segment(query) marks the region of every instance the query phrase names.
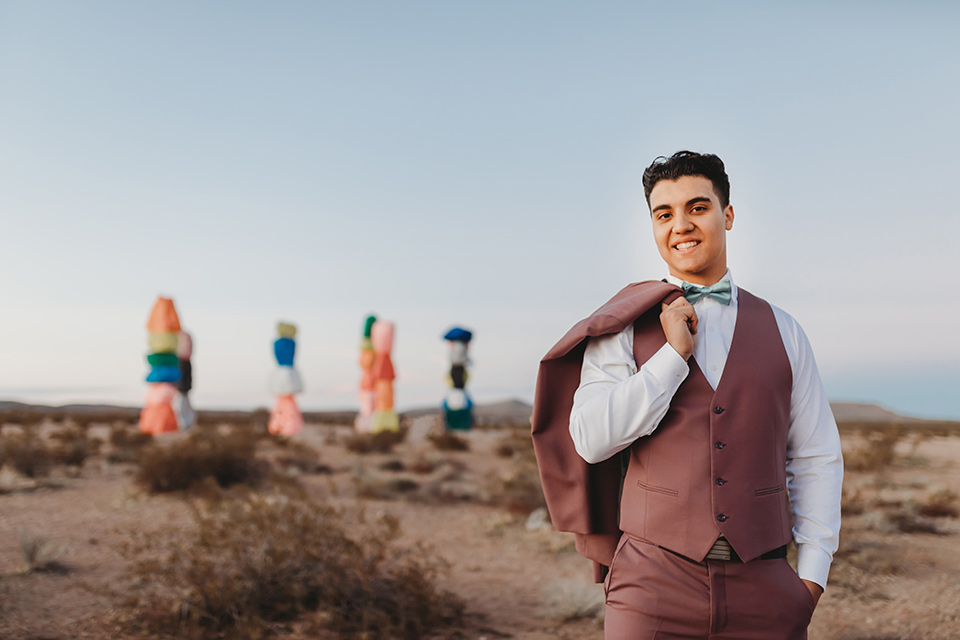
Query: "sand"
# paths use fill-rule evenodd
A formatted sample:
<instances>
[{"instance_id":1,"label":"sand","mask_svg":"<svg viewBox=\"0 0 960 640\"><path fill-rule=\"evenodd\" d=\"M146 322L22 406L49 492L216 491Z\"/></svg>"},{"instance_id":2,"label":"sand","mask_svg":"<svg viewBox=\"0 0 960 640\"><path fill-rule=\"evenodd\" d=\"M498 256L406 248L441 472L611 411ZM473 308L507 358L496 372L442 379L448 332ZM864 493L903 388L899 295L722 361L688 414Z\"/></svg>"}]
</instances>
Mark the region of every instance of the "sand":
<instances>
[{"instance_id":1,"label":"sand","mask_svg":"<svg viewBox=\"0 0 960 640\"><path fill-rule=\"evenodd\" d=\"M573 552L572 536L545 528L528 529L526 515L511 513L504 506L483 504L493 480L513 472L516 462L495 453L509 428L479 430L466 434L472 449L466 452L437 452L424 436L433 427L423 417L393 454L353 454L344 448L348 427L311 424L298 439L318 449L329 473L300 475L299 480L309 491L334 492L340 502L353 503L358 476L372 482L393 476L379 467L388 459L405 463L428 457L450 471L446 489L467 499L450 502L415 500L403 496L361 501L370 514L388 514L399 518L403 543L421 542L448 565L440 580L467 603L465 627L440 637L602 639L602 621L597 615L565 620L573 611L587 612L601 597L601 587L591 583L590 563ZM118 623L118 607L101 589L117 582L126 564L118 549L135 529L184 526L191 521L185 500L175 495L150 496L134 485L132 464L112 464L100 456L88 459L79 472L57 473L45 488L0 471L0 557L0 639L126 638ZM938 518L932 521L940 533L903 533L893 529L881 514L910 507L941 487L960 494L960 438L939 437L901 446L901 462L880 471L848 472L845 485L866 507L863 513L845 516L841 546L828 589L814 615L809 637L826 640L943 640L960 638L960 528L954 518ZM25 572L20 541L42 536L58 571ZM845 448L858 445L855 437L846 437Z\"/></svg>"}]
</instances>

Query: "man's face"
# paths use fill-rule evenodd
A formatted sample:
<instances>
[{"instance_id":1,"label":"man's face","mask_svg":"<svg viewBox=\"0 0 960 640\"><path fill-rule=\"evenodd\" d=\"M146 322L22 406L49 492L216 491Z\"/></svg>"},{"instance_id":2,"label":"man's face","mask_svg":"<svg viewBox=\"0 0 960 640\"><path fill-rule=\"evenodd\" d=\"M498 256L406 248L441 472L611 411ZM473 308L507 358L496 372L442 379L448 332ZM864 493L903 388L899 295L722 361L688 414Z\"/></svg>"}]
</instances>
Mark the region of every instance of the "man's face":
<instances>
[{"instance_id":1,"label":"man's face","mask_svg":"<svg viewBox=\"0 0 960 640\"><path fill-rule=\"evenodd\" d=\"M668 265L670 274L691 283L702 285L712 285L723 277L727 269L726 258L725 232L732 229L734 214L732 206L722 208L710 180L701 176L683 176L676 181L662 180L656 184L650 194L651 214L655 241L662 258Z\"/></svg>"}]
</instances>

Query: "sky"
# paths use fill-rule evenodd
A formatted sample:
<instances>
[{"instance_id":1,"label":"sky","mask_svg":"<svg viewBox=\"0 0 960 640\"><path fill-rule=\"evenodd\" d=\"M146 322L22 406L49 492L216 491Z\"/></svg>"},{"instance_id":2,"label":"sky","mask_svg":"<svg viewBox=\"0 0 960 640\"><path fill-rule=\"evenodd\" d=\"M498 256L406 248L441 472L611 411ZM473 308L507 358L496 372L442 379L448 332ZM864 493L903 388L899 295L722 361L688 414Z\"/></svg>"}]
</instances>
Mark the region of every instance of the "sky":
<instances>
[{"instance_id":1,"label":"sky","mask_svg":"<svg viewBox=\"0 0 960 640\"><path fill-rule=\"evenodd\" d=\"M396 400L400 409L440 403L448 364L443 332L455 325L472 329L470 391L477 402L533 398L538 361L567 329L628 283L667 275L654 245L640 175L653 158L682 149L717 153L727 165L736 220L728 239L728 261L736 283L794 315L810 337L831 400L875 402L906 415L960 419L960 297L951 291L958 274L960 139L960 5L950 2L567 2L563 0L352 2L0 1L0 399L44 403L105 402L137 406L145 393L146 320L157 295L171 296L195 344L193 404L200 409L268 407L275 322L289 319L299 326L297 363L306 387L299 405L315 410L357 407L359 340L368 313L396 322Z\"/></svg>"}]
</instances>

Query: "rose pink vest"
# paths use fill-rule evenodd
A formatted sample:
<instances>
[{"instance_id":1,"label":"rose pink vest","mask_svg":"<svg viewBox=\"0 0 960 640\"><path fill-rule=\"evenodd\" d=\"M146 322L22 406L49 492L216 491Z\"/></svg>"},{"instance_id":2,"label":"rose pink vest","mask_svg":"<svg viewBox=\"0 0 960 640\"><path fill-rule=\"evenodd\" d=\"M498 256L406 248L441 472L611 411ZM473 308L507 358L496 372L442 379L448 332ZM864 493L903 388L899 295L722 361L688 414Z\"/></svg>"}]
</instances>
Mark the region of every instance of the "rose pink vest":
<instances>
[{"instance_id":1,"label":"rose pink vest","mask_svg":"<svg viewBox=\"0 0 960 640\"><path fill-rule=\"evenodd\" d=\"M629 450L630 460L622 491L620 529L700 562L719 535L724 536L744 562L790 542L792 535L785 474L787 433L792 385L792 371L771 306L740 288L737 321L726 365L716 391L711 388L694 360L690 359L690 372L671 401L669 411L651 436L638 439ZM644 363L666 342L656 308L635 321L634 353L637 363Z\"/></svg>"}]
</instances>

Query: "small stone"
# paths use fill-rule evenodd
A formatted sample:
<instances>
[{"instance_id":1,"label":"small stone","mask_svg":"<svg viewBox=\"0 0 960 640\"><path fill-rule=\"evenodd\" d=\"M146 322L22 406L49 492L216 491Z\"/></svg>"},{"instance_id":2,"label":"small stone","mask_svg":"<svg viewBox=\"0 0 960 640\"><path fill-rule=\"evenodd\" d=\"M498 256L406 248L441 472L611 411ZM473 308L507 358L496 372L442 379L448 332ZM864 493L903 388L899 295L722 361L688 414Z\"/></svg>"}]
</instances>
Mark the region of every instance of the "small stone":
<instances>
[{"instance_id":1,"label":"small stone","mask_svg":"<svg viewBox=\"0 0 960 640\"><path fill-rule=\"evenodd\" d=\"M551 529L552 527L547 509L544 507L539 507L531 512L528 517L525 526L526 530L533 531Z\"/></svg>"}]
</instances>

